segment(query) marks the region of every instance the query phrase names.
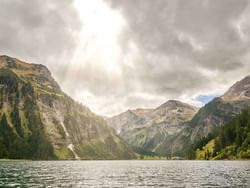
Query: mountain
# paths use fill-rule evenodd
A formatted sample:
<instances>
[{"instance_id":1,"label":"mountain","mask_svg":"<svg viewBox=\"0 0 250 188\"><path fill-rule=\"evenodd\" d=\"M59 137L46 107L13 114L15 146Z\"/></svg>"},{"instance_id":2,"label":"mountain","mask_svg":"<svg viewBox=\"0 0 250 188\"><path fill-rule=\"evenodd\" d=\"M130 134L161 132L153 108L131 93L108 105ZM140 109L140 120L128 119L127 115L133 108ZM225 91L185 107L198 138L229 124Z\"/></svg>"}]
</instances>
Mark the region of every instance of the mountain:
<instances>
[{"instance_id":1,"label":"mountain","mask_svg":"<svg viewBox=\"0 0 250 188\"><path fill-rule=\"evenodd\" d=\"M0 56L0 149L0 158L14 158L37 159L129 159L134 158L134 154L128 145L121 139L116 134L106 123L103 118L93 113L86 107L76 102L62 91L47 68L43 65L35 64L28 64L17 59L6 56Z\"/></svg>"},{"instance_id":2,"label":"mountain","mask_svg":"<svg viewBox=\"0 0 250 188\"><path fill-rule=\"evenodd\" d=\"M189 125L192 127L191 138L191 142L196 141L202 138L207 136L211 132L212 132L214 128L219 127L227 123L231 120L237 115L240 114L243 109L247 108L250 104L250 76L247 76L240 81L236 82L225 94L220 97L216 98L207 104L202 108L199 111L194 117Z\"/></svg>"},{"instance_id":3,"label":"mountain","mask_svg":"<svg viewBox=\"0 0 250 188\"><path fill-rule=\"evenodd\" d=\"M250 158L250 109L248 106L248 108L244 110L231 121L222 127L218 133L217 137L215 138L213 154L216 159L223 159L228 158L226 159L235 158L241 159L244 158Z\"/></svg>"},{"instance_id":4,"label":"mountain","mask_svg":"<svg viewBox=\"0 0 250 188\"><path fill-rule=\"evenodd\" d=\"M128 143L133 146L141 148L145 150L151 151L161 155L166 153L164 146L167 144L168 140L176 135L184 129L195 114L199 110L195 107L175 100L170 100L165 103L154 109L141 109L129 110L116 116L107 119L108 125L116 130L116 133Z\"/></svg>"},{"instance_id":5,"label":"mountain","mask_svg":"<svg viewBox=\"0 0 250 188\"><path fill-rule=\"evenodd\" d=\"M200 159L207 159L205 160L214 159L250 159L250 108L248 107L239 114L228 123L222 126L217 130L212 132L212 137L204 139L200 141L195 143L193 158Z\"/></svg>"},{"instance_id":6,"label":"mountain","mask_svg":"<svg viewBox=\"0 0 250 188\"><path fill-rule=\"evenodd\" d=\"M187 144L183 145L182 149L185 150L188 158L195 158L195 151L198 147L201 150L203 146L205 147L210 146L209 152L211 153L213 149L210 145L214 145L215 138L218 136L218 132L225 128L227 130L228 125L233 119L241 114L243 110L249 108L250 104L250 76L247 76L230 87L228 91L223 95L214 99L199 110L190 123L190 127L186 130L186 134L185 139ZM176 142L175 138L172 143ZM232 139L234 134L232 134ZM203 150L203 154L205 153ZM204 145L207 144L207 146Z\"/></svg>"},{"instance_id":7,"label":"mountain","mask_svg":"<svg viewBox=\"0 0 250 188\"><path fill-rule=\"evenodd\" d=\"M213 136L218 129L229 122L250 105L250 76L248 76L237 82L223 95L214 99L199 110L196 108L178 101L171 100L167 102L155 109L143 109L129 110L119 115L113 117L107 120L109 126L113 127L120 136L128 143L133 146L136 146L156 153L160 155L171 156L180 156L185 157L191 147L191 151L193 151L193 144L202 143L208 140L212 136Z\"/></svg>"}]
</instances>

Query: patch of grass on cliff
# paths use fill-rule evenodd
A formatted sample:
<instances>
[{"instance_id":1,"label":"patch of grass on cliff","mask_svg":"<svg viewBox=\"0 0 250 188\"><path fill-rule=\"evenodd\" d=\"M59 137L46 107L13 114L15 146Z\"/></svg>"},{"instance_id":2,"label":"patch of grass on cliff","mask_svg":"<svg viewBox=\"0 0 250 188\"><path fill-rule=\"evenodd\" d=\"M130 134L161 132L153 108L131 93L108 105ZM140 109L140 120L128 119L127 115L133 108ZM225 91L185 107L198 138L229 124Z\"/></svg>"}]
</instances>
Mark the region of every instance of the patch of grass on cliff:
<instances>
[{"instance_id":1,"label":"patch of grass on cliff","mask_svg":"<svg viewBox=\"0 0 250 188\"><path fill-rule=\"evenodd\" d=\"M212 155L214 151L214 145L215 139L213 139L211 140L204 146L203 146L201 150L198 148L196 151L196 159L201 160L207 159L211 159L212 157Z\"/></svg>"},{"instance_id":2,"label":"patch of grass on cliff","mask_svg":"<svg viewBox=\"0 0 250 188\"><path fill-rule=\"evenodd\" d=\"M75 159L75 157L72 151L68 149L68 147L66 146L59 149L55 149L55 151L54 149L56 157L61 160L66 160Z\"/></svg>"}]
</instances>

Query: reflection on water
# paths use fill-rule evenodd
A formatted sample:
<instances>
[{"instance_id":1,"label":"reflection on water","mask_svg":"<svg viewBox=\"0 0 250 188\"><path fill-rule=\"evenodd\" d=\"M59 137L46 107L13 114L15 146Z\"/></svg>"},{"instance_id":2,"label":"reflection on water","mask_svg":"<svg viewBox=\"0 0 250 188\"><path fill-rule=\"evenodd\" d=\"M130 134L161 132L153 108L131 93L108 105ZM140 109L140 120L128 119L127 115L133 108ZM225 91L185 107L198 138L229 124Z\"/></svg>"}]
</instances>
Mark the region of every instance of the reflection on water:
<instances>
[{"instance_id":1,"label":"reflection on water","mask_svg":"<svg viewBox=\"0 0 250 188\"><path fill-rule=\"evenodd\" d=\"M23 162L0 162L0 187L4 186L11 187L94 187L167 187L250 187L250 161L43 161Z\"/></svg>"}]
</instances>

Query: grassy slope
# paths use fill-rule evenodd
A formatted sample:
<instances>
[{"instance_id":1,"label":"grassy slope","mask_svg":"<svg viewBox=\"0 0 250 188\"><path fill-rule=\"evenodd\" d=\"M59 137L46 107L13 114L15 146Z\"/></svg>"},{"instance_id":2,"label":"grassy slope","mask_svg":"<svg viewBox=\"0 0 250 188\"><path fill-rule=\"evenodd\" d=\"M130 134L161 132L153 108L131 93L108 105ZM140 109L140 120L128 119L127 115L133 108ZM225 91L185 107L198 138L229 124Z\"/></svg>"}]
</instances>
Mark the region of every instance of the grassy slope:
<instances>
[{"instance_id":1,"label":"grassy slope","mask_svg":"<svg viewBox=\"0 0 250 188\"><path fill-rule=\"evenodd\" d=\"M214 150L214 144L215 140L213 139L211 140L204 146L203 147L201 150L199 149L196 150L196 155L195 159L201 160L206 159L210 159L212 158L212 154Z\"/></svg>"}]
</instances>

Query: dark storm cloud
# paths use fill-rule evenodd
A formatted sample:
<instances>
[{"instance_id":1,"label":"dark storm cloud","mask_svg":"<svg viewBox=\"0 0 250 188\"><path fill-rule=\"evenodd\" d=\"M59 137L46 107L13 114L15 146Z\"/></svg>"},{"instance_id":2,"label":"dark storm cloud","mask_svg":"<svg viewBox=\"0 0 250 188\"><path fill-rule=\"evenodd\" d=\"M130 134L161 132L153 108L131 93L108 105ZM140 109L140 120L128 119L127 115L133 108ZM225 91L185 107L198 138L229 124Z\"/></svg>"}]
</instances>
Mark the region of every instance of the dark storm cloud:
<instances>
[{"instance_id":1,"label":"dark storm cloud","mask_svg":"<svg viewBox=\"0 0 250 188\"><path fill-rule=\"evenodd\" d=\"M233 44L241 43L235 30L232 26L230 22L239 17L248 5L248 0L242 0L237 1L233 0L222 0L214 2L206 0L194 0L190 1L180 0L179 1L161 0L152 1L148 0L128 0L126 1L108 0L111 4L113 8L119 9L124 15L128 25L128 31L122 35L127 35L123 41L124 43L128 42L131 37L135 41L139 48L142 48L157 54L162 53L167 54L171 54L175 53L183 55L191 53L192 54L198 52L195 48L195 40L198 44L197 45L203 45L208 48L207 51L211 50L211 54L215 53L212 49L217 48L223 48L225 52L227 48L233 48ZM235 47L236 51L241 51L238 46Z\"/></svg>"},{"instance_id":2,"label":"dark storm cloud","mask_svg":"<svg viewBox=\"0 0 250 188\"><path fill-rule=\"evenodd\" d=\"M76 43L76 39L75 37L81 28L81 23L73 4L72 0L18 0L1 0L0 5L0 53L10 55L28 61L32 61L36 63L41 63L46 64L53 69L54 65L49 63L50 60L69 56L73 53Z\"/></svg>"},{"instance_id":3,"label":"dark storm cloud","mask_svg":"<svg viewBox=\"0 0 250 188\"><path fill-rule=\"evenodd\" d=\"M207 0L178 0L174 1L170 0L128 0L124 1L114 0L106 0L106 3L115 10L121 11L127 23L127 27L121 35L120 41L125 53L130 54L129 42L133 41L139 50L137 61L134 64L134 69L130 71L136 71L138 82L144 85L144 91L169 97L179 97L187 93L194 93L213 86L217 83L231 84L232 82L245 76L249 71L244 69L245 65L250 63L241 59L250 50L249 39L249 27L239 22L242 19L249 20L249 1L245 0L221 0L217 1ZM241 29L244 31L244 36L240 35Z\"/></svg>"}]
</instances>

